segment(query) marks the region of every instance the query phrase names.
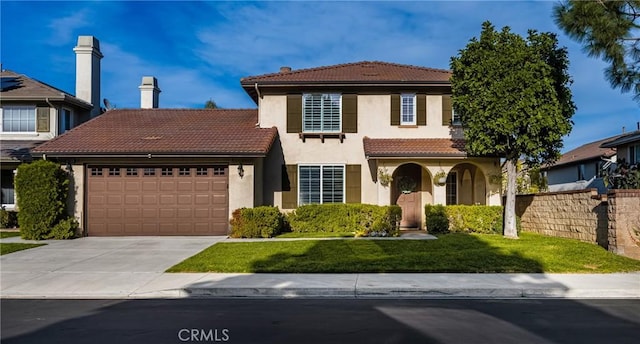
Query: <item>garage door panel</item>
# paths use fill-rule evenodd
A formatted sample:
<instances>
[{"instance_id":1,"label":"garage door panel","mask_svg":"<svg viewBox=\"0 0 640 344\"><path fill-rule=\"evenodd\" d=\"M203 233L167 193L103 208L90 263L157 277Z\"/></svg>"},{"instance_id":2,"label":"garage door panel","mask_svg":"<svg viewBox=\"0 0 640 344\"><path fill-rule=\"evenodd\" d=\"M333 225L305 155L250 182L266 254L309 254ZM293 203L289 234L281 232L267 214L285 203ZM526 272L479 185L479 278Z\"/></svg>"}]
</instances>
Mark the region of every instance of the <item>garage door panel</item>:
<instances>
[{"instance_id":1,"label":"garage door panel","mask_svg":"<svg viewBox=\"0 0 640 344\"><path fill-rule=\"evenodd\" d=\"M159 216L159 212L157 208L143 208L142 211L142 217L147 221L150 219L158 218Z\"/></svg>"},{"instance_id":2,"label":"garage door panel","mask_svg":"<svg viewBox=\"0 0 640 344\"><path fill-rule=\"evenodd\" d=\"M130 206L135 205L139 205L141 202L141 196L136 194L126 194L125 197L124 201L125 205Z\"/></svg>"},{"instance_id":3,"label":"garage door panel","mask_svg":"<svg viewBox=\"0 0 640 344\"><path fill-rule=\"evenodd\" d=\"M176 190L176 185L175 181L171 180L164 180L160 182L160 191L167 192Z\"/></svg>"},{"instance_id":4,"label":"garage door panel","mask_svg":"<svg viewBox=\"0 0 640 344\"><path fill-rule=\"evenodd\" d=\"M208 194L199 194L195 195L195 204L198 205L206 205L210 204L210 195Z\"/></svg>"},{"instance_id":5,"label":"garage door panel","mask_svg":"<svg viewBox=\"0 0 640 344\"><path fill-rule=\"evenodd\" d=\"M207 181L196 180L194 183L194 191L202 192L203 191L209 191L210 187L210 183L211 182Z\"/></svg>"},{"instance_id":6,"label":"garage door panel","mask_svg":"<svg viewBox=\"0 0 640 344\"><path fill-rule=\"evenodd\" d=\"M89 235L95 236L140 235L223 235L228 233L228 191L227 167L194 167L188 168L172 166L148 167L105 167L101 176L92 175L87 168L87 219ZM111 174L111 170L121 172Z\"/></svg>"},{"instance_id":7,"label":"garage door panel","mask_svg":"<svg viewBox=\"0 0 640 344\"><path fill-rule=\"evenodd\" d=\"M160 195L160 205L172 205L176 203L176 195L173 195L169 194L167 195Z\"/></svg>"},{"instance_id":8,"label":"garage door panel","mask_svg":"<svg viewBox=\"0 0 640 344\"><path fill-rule=\"evenodd\" d=\"M181 209L177 209L177 218L181 219L185 219L192 218L193 216L193 210L189 208L179 208Z\"/></svg>"},{"instance_id":9,"label":"garage door panel","mask_svg":"<svg viewBox=\"0 0 640 344\"><path fill-rule=\"evenodd\" d=\"M107 191L112 192L122 192L123 190L123 182L120 180L116 180L118 181L108 181L107 184ZM120 177L116 177L114 178L118 178Z\"/></svg>"},{"instance_id":10,"label":"garage door panel","mask_svg":"<svg viewBox=\"0 0 640 344\"><path fill-rule=\"evenodd\" d=\"M189 179L188 181L184 180L185 181L178 181L177 186L177 190L181 192L189 192L193 191L193 180Z\"/></svg>"},{"instance_id":11,"label":"garage door panel","mask_svg":"<svg viewBox=\"0 0 640 344\"><path fill-rule=\"evenodd\" d=\"M153 180L152 181L146 180L143 179L142 184L142 191L146 192L151 191L156 191L158 190L157 181Z\"/></svg>"},{"instance_id":12,"label":"garage door panel","mask_svg":"<svg viewBox=\"0 0 640 344\"><path fill-rule=\"evenodd\" d=\"M180 205L192 205L193 203L193 195L189 194L182 194L178 196L178 200L177 204Z\"/></svg>"},{"instance_id":13,"label":"garage door panel","mask_svg":"<svg viewBox=\"0 0 640 344\"><path fill-rule=\"evenodd\" d=\"M129 182L125 182L125 191L130 192L135 192L140 191L141 187L141 185L139 181L131 181Z\"/></svg>"},{"instance_id":14,"label":"garage door panel","mask_svg":"<svg viewBox=\"0 0 640 344\"><path fill-rule=\"evenodd\" d=\"M142 204L146 206L147 205L157 205L158 203L158 195L148 194L143 194L142 197Z\"/></svg>"}]
</instances>

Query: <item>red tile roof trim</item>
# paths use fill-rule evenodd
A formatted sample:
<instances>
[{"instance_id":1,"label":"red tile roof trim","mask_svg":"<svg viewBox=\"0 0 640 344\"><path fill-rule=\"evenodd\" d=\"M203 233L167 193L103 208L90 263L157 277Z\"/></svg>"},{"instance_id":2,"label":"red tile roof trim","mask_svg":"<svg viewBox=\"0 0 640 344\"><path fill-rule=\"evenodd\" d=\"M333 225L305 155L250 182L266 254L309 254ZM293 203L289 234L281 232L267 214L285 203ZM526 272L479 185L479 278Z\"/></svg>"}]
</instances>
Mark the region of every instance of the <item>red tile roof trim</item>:
<instances>
[{"instance_id":1,"label":"red tile roof trim","mask_svg":"<svg viewBox=\"0 0 640 344\"><path fill-rule=\"evenodd\" d=\"M367 158L384 157L466 157L467 155L464 149L465 141L461 139L435 138L425 139L372 139L364 136L363 141L365 154Z\"/></svg>"}]
</instances>

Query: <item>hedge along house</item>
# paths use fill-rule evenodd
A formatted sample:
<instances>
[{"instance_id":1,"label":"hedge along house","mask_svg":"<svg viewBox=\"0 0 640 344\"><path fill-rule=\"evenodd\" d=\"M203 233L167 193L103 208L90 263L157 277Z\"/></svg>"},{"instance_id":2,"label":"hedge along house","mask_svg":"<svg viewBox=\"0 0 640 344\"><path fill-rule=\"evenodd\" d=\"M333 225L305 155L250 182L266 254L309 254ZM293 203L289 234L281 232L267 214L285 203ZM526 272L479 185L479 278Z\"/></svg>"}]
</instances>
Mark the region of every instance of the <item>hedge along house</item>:
<instances>
[{"instance_id":1,"label":"hedge along house","mask_svg":"<svg viewBox=\"0 0 640 344\"><path fill-rule=\"evenodd\" d=\"M471 204L500 205L500 183L491 183L491 175L500 175L499 159L495 157L469 157L464 151L463 133L451 106L450 71L389 63L364 61L353 63L299 70L283 67L276 73L243 78L240 84L258 105L259 127L277 127L280 139L265 160L265 201L286 210L308 203L365 203L382 205L397 204L403 208L402 227L424 228L424 204Z\"/></svg>"}]
</instances>

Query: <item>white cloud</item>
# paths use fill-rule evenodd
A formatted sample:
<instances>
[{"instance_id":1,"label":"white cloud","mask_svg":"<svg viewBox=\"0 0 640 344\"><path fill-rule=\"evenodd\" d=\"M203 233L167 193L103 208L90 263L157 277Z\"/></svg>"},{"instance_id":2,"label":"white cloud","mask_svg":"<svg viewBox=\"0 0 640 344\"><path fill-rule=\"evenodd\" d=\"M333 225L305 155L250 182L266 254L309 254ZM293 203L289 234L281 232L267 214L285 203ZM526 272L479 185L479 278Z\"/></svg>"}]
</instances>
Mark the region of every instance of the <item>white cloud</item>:
<instances>
[{"instance_id":1,"label":"white cloud","mask_svg":"<svg viewBox=\"0 0 640 344\"><path fill-rule=\"evenodd\" d=\"M88 9L83 9L83 10L75 12L67 16L53 19L48 26L51 30L51 34L49 39L48 44L54 46L64 46L76 40L75 31L88 25L89 24L88 17Z\"/></svg>"}]
</instances>

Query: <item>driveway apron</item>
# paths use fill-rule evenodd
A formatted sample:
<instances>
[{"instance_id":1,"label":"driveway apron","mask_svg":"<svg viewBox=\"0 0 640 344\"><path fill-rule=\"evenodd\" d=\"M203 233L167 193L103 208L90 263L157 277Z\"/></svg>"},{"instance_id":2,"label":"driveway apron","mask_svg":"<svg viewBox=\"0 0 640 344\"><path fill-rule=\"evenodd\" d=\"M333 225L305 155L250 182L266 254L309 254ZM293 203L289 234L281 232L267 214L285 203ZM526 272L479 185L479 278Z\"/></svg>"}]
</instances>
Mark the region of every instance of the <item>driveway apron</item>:
<instances>
[{"instance_id":1,"label":"driveway apron","mask_svg":"<svg viewBox=\"0 0 640 344\"><path fill-rule=\"evenodd\" d=\"M91 237L61 241L45 241L48 245L0 256L0 295L4 296L9 295L19 297L50 297L107 296L120 297L128 295L157 278L168 268L227 237L198 237Z\"/></svg>"}]
</instances>

